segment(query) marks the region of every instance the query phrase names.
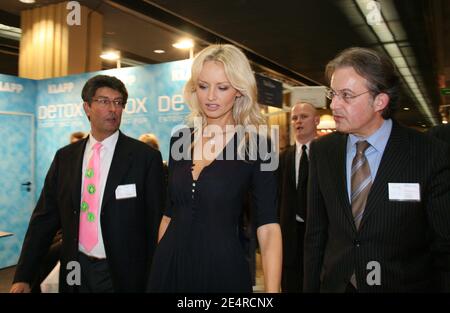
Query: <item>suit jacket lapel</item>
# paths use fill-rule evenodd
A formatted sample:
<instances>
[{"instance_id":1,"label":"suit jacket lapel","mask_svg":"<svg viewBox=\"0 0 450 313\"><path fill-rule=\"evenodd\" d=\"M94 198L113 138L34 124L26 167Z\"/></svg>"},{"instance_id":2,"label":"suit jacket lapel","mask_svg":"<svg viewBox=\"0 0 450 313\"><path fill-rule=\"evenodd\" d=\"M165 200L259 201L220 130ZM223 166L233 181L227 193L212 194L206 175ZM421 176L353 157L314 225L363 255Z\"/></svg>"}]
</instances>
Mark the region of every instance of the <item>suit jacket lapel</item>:
<instances>
[{"instance_id":1,"label":"suit jacket lapel","mask_svg":"<svg viewBox=\"0 0 450 313\"><path fill-rule=\"evenodd\" d=\"M84 153L88 139L89 138L84 138L82 143L76 149L74 153L74 165L71 170L73 171L71 175L74 179L72 194L72 202L73 208L79 212L80 208L81 198L81 191L82 173L83 159Z\"/></svg>"},{"instance_id":2,"label":"suit jacket lapel","mask_svg":"<svg viewBox=\"0 0 450 313\"><path fill-rule=\"evenodd\" d=\"M329 172L333 179L331 181L336 183L337 196L340 202L337 208L342 208L349 221L356 231L356 227L355 227L350 203L348 197L347 185L346 178L346 158L347 140L348 136L343 134L337 138L336 145L330 146L330 150L327 156L336 156L336 158L332 157L328 157L329 163Z\"/></svg>"},{"instance_id":3,"label":"suit jacket lapel","mask_svg":"<svg viewBox=\"0 0 450 313\"><path fill-rule=\"evenodd\" d=\"M115 149L113 157L108 175L104 192L103 196L102 207L102 211L106 206L107 202L115 195L115 191L116 187L120 184L122 177L127 173L128 169L131 164L132 156L132 151L128 147L128 141L127 137L120 132L118 140Z\"/></svg>"},{"instance_id":4,"label":"suit jacket lapel","mask_svg":"<svg viewBox=\"0 0 450 313\"><path fill-rule=\"evenodd\" d=\"M296 179L295 166L296 146L294 145L288 148L290 149L287 152L287 160L286 164L287 168L286 169L288 176L288 178L290 182L295 189L296 185Z\"/></svg>"},{"instance_id":5,"label":"suit jacket lapel","mask_svg":"<svg viewBox=\"0 0 450 313\"><path fill-rule=\"evenodd\" d=\"M408 135L404 132L403 128L394 121L391 133L381 160L376 176L369 193L364 213L361 222L359 230L363 228L365 222L377 207L386 200L383 192L390 181L392 177L399 177L402 170L406 163L409 154Z\"/></svg>"}]
</instances>

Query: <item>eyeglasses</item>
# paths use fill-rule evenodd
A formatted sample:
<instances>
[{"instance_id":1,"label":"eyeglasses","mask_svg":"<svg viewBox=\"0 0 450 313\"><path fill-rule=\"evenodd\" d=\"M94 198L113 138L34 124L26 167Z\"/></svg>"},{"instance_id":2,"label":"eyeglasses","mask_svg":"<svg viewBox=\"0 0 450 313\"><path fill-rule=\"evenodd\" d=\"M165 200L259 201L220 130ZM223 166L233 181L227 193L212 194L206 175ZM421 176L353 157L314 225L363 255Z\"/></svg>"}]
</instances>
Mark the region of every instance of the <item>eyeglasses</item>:
<instances>
[{"instance_id":1,"label":"eyeglasses","mask_svg":"<svg viewBox=\"0 0 450 313\"><path fill-rule=\"evenodd\" d=\"M116 99L112 100L108 98L92 98L93 102L96 102L105 107L110 106L111 102L116 108L124 108L126 104L122 99Z\"/></svg>"},{"instance_id":2,"label":"eyeglasses","mask_svg":"<svg viewBox=\"0 0 450 313\"><path fill-rule=\"evenodd\" d=\"M333 89L329 88L327 88L326 91L326 97L331 100L333 100L334 97L337 96L342 100L347 103L350 103L353 99L369 92L371 91L369 90L368 90L362 93L356 95L352 95L350 92L343 90L345 91L339 90L341 91L334 91Z\"/></svg>"}]
</instances>

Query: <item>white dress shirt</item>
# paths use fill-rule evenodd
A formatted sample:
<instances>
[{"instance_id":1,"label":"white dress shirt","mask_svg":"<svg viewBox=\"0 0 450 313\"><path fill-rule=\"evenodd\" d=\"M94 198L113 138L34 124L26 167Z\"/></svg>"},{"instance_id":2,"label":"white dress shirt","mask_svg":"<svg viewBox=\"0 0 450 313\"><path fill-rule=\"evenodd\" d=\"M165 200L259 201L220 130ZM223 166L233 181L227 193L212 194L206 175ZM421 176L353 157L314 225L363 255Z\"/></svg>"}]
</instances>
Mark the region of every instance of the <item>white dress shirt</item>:
<instances>
[{"instance_id":1,"label":"white dress shirt","mask_svg":"<svg viewBox=\"0 0 450 313\"><path fill-rule=\"evenodd\" d=\"M99 258L104 258L106 257L101 228L100 217L101 209L106 182L119 135L119 131L116 132L101 142L102 146L100 150L100 185L99 204L98 217L96 221L98 228L98 242L90 252L86 251L83 246L79 243L79 250L85 254ZM92 148L98 141L90 134L85 148L83 160L82 170L81 195L84 182L84 173L93 151Z\"/></svg>"}]
</instances>

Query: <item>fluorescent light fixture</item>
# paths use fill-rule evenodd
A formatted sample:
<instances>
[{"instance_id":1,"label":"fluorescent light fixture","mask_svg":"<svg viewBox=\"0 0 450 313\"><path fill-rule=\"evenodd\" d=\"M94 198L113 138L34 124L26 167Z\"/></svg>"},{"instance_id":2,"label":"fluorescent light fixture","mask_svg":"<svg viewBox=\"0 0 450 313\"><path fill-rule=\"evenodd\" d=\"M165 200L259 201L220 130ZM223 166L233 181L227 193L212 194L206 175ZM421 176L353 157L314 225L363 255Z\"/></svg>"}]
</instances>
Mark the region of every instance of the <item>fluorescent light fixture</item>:
<instances>
[{"instance_id":1,"label":"fluorescent light fixture","mask_svg":"<svg viewBox=\"0 0 450 313\"><path fill-rule=\"evenodd\" d=\"M160 54L166 53L165 52L165 50L160 49L156 49L152 51L155 53Z\"/></svg>"},{"instance_id":2,"label":"fluorescent light fixture","mask_svg":"<svg viewBox=\"0 0 450 313\"><path fill-rule=\"evenodd\" d=\"M383 44L384 47L390 56L395 57L403 57L403 55L398 46L396 43L389 43L387 44Z\"/></svg>"},{"instance_id":3,"label":"fluorescent light fixture","mask_svg":"<svg viewBox=\"0 0 450 313\"><path fill-rule=\"evenodd\" d=\"M132 59L126 58L121 57L120 60L121 65L134 66L141 66L146 64L146 63L138 61Z\"/></svg>"},{"instance_id":4,"label":"fluorescent light fixture","mask_svg":"<svg viewBox=\"0 0 450 313\"><path fill-rule=\"evenodd\" d=\"M408 107L404 107L403 110L408 111L411 109Z\"/></svg>"},{"instance_id":5,"label":"fluorescent light fixture","mask_svg":"<svg viewBox=\"0 0 450 313\"><path fill-rule=\"evenodd\" d=\"M397 67L400 68L407 68L408 66L408 64L407 64L405 59L402 57L394 57L393 60Z\"/></svg>"},{"instance_id":6,"label":"fluorescent light fixture","mask_svg":"<svg viewBox=\"0 0 450 313\"><path fill-rule=\"evenodd\" d=\"M411 76L404 76L405 81L410 84L413 84L415 81L413 77Z\"/></svg>"},{"instance_id":7,"label":"fluorescent light fixture","mask_svg":"<svg viewBox=\"0 0 450 313\"><path fill-rule=\"evenodd\" d=\"M317 129L321 130L326 129L335 129L336 127L336 125L334 119L331 115L325 114L320 117L320 122L317 127Z\"/></svg>"},{"instance_id":8,"label":"fluorescent light fixture","mask_svg":"<svg viewBox=\"0 0 450 313\"><path fill-rule=\"evenodd\" d=\"M99 56L103 59L111 61L115 61L119 59L120 59L120 52L118 51L108 51L104 52Z\"/></svg>"},{"instance_id":9,"label":"fluorescent light fixture","mask_svg":"<svg viewBox=\"0 0 450 313\"><path fill-rule=\"evenodd\" d=\"M395 41L394 37L384 21L384 18L383 20L380 24L376 25L371 25L372 28L376 34L381 40L383 42L393 42ZM359 3L358 4L363 1L357 1Z\"/></svg>"},{"instance_id":10,"label":"fluorescent light fixture","mask_svg":"<svg viewBox=\"0 0 450 313\"><path fill-rule=\"evenodd\" d=\"M35 0L18 0L21 2L27 4L31 4L35 3Z\"/></svg>"},{"instance_id":11,"label":"fluorescent light fixture","mask_svg":"<svg viewBox=\"0 0 450 313\"><path fill-rule=\"evenodd\" d=\"M405 56L398 45L394 36L390 30L380 9L376 23L368 23L368 24L376 35L387 53L393 61L413 96L419 104L419 108L422 112L429 120L434 125L436 125L436 120L433 116L421 90L416 82L421 81L421 78L414 76L411 71L410 66L416 63L413 55L408 55L409 64L406 60ZM361 13L367 17L373 14L373 3L379 4L379 2L367 0L355 0L356 3ZM401 32L405 32L400 26Z\"/></svg>"},{"instance_id":12,"label":"fluorescent light fixture","mask_svg":"<svg viewBox=\"0 0 450 313\"><path fill-rule=\"evenodd\" d=\"M188 49L193 48L194 44L192 40L190 39L183 39L171 45L174 47L178 49Z\"/></svg>"},{"instance_id":13,"label":"fluorescent light fixture","mask_svg":"<svg viewBox=\"0 0 450 313\"><path fill-rule=\"evenodd\" d=\"M20 41L21 36L22 32L20 28L10 26L2 24L0 24L0 37Z\"/></svg>"}]
</instances>

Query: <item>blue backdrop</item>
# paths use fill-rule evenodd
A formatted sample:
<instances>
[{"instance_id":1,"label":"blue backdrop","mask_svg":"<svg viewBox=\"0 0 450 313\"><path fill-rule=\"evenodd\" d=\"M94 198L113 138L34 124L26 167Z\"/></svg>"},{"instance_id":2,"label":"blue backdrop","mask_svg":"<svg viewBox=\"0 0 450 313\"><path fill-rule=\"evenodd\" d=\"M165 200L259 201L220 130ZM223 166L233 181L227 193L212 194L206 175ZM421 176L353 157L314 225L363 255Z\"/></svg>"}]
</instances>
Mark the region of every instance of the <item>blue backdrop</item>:
<instances>
[{"instance_id":1,"label":"blue backdrop","mask_svg":"<svg viewBox=\"0 0 450 313\"><path fill-rule=\"evenodd\" d=\"M150 132L155 134L159 138L161 151L164 159L168 159L170 136L173 128L183 124L189 110L182 97L182 90L190 72L190 60L135 67L110 70L36 81L4 75L0 75L0 111L29 113L35 115L35 133L33 137L35 142L30 147L35 147L31 153L35 156L33 189L37 200L41 191L46 174L56 151L69 143L70 133L77 131L89 132L90 126L83 109L81 94L82 87L89 78L98 74L102 74L116 76L124 82L130 95L122 118L121 129L126 135L137 138L142 134ZM6 217L0 206L0 216L5 220L0 225L0 229L9 225L22 225L10 230L22 241L34 205L34 201L24 216ZM10 264L16 264L20 248L8 249L8 253L2 243L8 238L0 238L0 268ZM14 158L14 154L3 155L2 163L5 158ZM4 199L12 202L15 199Z\"/></svg>"}]
</instances>

